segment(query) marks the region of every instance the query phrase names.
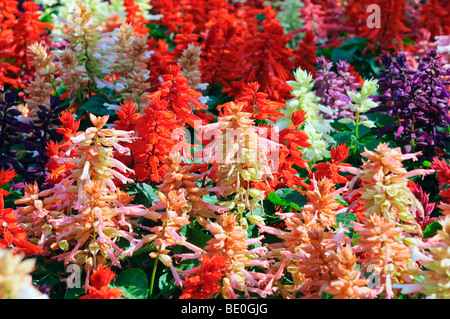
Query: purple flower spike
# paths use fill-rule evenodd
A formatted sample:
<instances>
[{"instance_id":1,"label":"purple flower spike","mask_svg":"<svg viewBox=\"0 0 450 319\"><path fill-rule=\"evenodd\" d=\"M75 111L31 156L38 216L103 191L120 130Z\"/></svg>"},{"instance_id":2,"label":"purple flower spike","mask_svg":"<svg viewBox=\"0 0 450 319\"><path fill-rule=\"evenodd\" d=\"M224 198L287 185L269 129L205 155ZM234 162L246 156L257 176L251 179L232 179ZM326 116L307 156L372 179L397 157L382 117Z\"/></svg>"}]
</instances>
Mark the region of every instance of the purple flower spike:
<instances>
[{"instance_id":1,"label":"purple flower spike","mask_svg":"<svg viewBox=\"0 0 450 319\"><path fill-rule=\"evenodd\" d=\"M321 103L327 106L335 112L331 115L323 114L324 117L329 118L340 118L342 117L355 118L355 111L350 106L352 101L347 94L347 90L354 92L360 87L359 83L355 82L355 77L350 74L349 69L349 64L345 61L339 61L336 66L337 73L331 70L333 66L333 62L327 62L323 56L320 56L317 61L319 68L316 74L315 83L317 89L315 92L317 96L321 98Z\"/></svg>"},{"instance_id":2,"label":"purple flower spike","mask_svg":"<svg viewBox=\"0 0 450 319\"><path fill-rule=\"evenodd\" d=\"M450 127L449 106L449 95L446 89L448 82L445 78L450 75L450 71L443 68L444 63L438 61L441 57L437 55L435 50L430 50L420 61L417 69L413 69L407 62L404 54L400 53L395 56L395 61L391 56L383 55L381 60L383 65L378 81L380 94L377 98L380 106L373 110L384 112L396 119L395 124L389 127L379 127L380 133L385 134L393 133L397 142L404 145L404 151L422 151L423 159L430 159L441 150L449 150L450 137L447 133Z\"/></svg>"}]
</instances>

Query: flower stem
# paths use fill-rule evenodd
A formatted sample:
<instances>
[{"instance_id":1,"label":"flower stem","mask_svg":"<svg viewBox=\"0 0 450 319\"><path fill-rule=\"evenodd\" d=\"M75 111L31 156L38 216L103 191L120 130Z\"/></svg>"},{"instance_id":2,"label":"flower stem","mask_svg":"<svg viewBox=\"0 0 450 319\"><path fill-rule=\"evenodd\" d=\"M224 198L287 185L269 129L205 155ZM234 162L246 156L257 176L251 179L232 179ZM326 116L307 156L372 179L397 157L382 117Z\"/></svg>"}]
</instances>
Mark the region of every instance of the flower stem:
<instances>
[{"instance_id":1,"label":"flower stem","mask_svg":"<svg viewBox=\"0 0 450 319\"><path fill-rule=\"evenodd\" d=\"M355 129L355 138L357 142L358 140L358 135L359 119L359 110L357 110L356 113Z\"/></svg>"},{"instance_id":2,"label":"flower stem","mask_svg":"<svg viewBox=\"0 0 450 319\"><path fill-rule=\"evenodd\" d=\"M155 260L152 272L151 282L150 283L149 294L151 297L153 293L153 289L156 275L157 266L159 259L159 255Z\"/></svg>"},{"instance_id":3,"label":"flower stem","mask_svg":"<svg viewBox=\"0 0 450 319\"><path fill-rule=\"evenodd\" d=\"M360 113L359 108L360 105L358 105L357 109L356 107L355 124L355 147L353 151L356 153L354 154L358 154L359 147L358 146L358 140L359 136L358 135L359 121L359 117Z\"/></svg>"}]
</instances>

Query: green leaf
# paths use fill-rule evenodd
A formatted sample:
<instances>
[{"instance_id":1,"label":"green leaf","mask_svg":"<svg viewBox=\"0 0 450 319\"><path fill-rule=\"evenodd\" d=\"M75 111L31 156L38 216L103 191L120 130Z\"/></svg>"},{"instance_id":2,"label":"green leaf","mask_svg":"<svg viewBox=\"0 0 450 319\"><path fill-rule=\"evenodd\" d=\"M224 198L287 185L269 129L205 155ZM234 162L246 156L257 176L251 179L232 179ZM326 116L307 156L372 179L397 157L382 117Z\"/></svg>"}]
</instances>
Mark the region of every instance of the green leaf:
<instances>
[{"instance_id":1,"label":"green leaf","mask_svg":"<svg viewBox=\"0 0 450 319\"><path fill-rule=\"evenodd\" d=\"M355 93L351 91L347 90L347 95L352 99L354 103L359 104L361 103L361 95L359 93Z\"/></svg>"},{"instance_id":2,"label":"green leaf","mask_svg":"<svg viewBox=\"0 0 450 319\"><path fill-rule=\"evenodd\" d=\"M337 144L342 144L344 143L348 145L346 146L350 146L351 143L350 142L352 136L354 136L354 133L351 131L342 131L333 135L333 137Z\"/></svg>"},{"instance_id":3,"label":"green leaf","mask_svg":"<svg viewBox=\"0 0 450 319\"><path fill-rule=\"evenodd\" d=\"M166 272L162 274L161 274L158 279L158 287L160 291L160 296L161 294L162 298L166 299L173 295L174 291L176 290L176 286L174 284L174 280L172 275L170 272Z\"/></svg>"},{"instance_id":4,"label":"green leaf","mask_svg":"<svg viewBox=\"0 0 450 319\"><path fill-rule=\"evenodd\" d=\"M185 225L186 231L186 233L187 241L197 246L198 247L202 248L206 246L206 242L210 240L211 236L207 234L204 230L204 228L198 228L198 229L195 227L196 223L191 223L192 227L186 227Z\"/></svg>"},{"instance_id":5,"label":"green leaf","mask_svg":"<svg viewBox=\"0 0 450 319\"><path fill-rule=\"evenodd\" d=\"M347 205L349 204L343 199L342 195L338 195L338 197L336 199L340 204L348 206Z\"/></svg>"},{"instance_id":6,"label":"green leaf","mask_svg":"<svg viewBox=\"0 0 450 319\"><path fill-rule=\"evenodd\" d=\"M426 226L426 228L424 231L424 238L428 238L432 237L436 235L438 230L441 230L442 228L441 224L437 221L434 221Z\"/></svg>"},{"instance_id":7,"label":"green leaf","mask_svg":"<svg viewBox=\"0 0 450 319\"><path fill-rule=\"evenodd\" d=\"M365 120L359 123L369 128L375 127L374 123L372 121L368 120Z\"/></svg>"},{"instance_id":8,"label":"green leaf","mask_svg":"<svg viewBox=\"0 0 450 319\"><path fill-rule=\"evenodd\" d=\"M321 297L321 299L332 299L333 297L333 295L328 294L324 292L322 292Z\"/></svg>"},{"instance_id":9,"label":"green leaf","mask_svg":"<svg viewBox=\"0 0 450 319\"><path fill-rule=\"evenodd\" d=\"M359 108L360 112L364 113L367 112L372 109L378 106L379 105L370 98L367 98L363 100Z\"/></svg>"},{"instance_id":10,"label":"green leaf","mask_svg":"<svg viewBox=\"0 0 450 319\"><path fill-rule=\"evenodd\" d=\"M376 74L378 75L379 74L382 67L380 63L377 59L369 59L368 62L370 66L372 71Z\"/></svg>"},{"instance_id":11,"label":"green leaf","mask_svg":"<svg viewBox=\"0 0 450 319\"><path fill-rule=\"evenodd\" d=\"M355 124L355 121L351 118L347 118L343 117L345 118L340 118L338 121L339 123L346 124L352 123Z\"/></svg>"},{"instance_id":12,"label":"green leaf","mask_svg":"<svg viewBox=\"0 0 450 319\"><path fill-rule=\"evenodd\" d=\"M131 268L124 271L119 275L116 278L115 282L110 284L111 287L120 289L124 292L123 297L130 299L146 299L148 295L149 290L148 283L148 279L145 273L142 269L136 268Z\"/></svg>"},{"instance_id":13,"label":"green leaf","mask_svg":"<svg viewBox=\"0 0 450 319\"><path fill-rule=\"evenodd\" d=\"M365 48L367 45L368 41L366 38L358 37L354 37L356 38L352 38L344 42L341 46L342 47L350 47L355 46L359 49L361 50Z\"/></svg>"},{"instance_id":14,"label":"green leaf","mask_svg":"<svg viewBox=\"0 0 450 319\"><path fill-rule=\"evenodd\" d=\"M136 184L136 188L143 196L143 204L148 207L152 205L154 201L158 199L159 198L157 194L157 189L148 184L144 183L138 183Z\"/></svg>"},{"instance_id":15,"label":"green leaf","mask_svg":"<svg viewBox=\"0 0 450 319\"><path fill-rule=\"evenodd\" d=\"M217 196L216 195L212 195L208 194L202 197L203 201L207 202L205 203L213 204L217 204L218 202Z\"/></svg>"},{"instance_id":16,"label":"green leaf","mask_svg":"<svg viewBox=\"0 0 450 319\"><path fill-rule=\"evenodd\" d=\"M64 299L76 299L78 298L85 293L85 289L83 288L71 288L67 290L65 296L64 294Z\"/></svg>"},{"instance_id":17,"label":"green leaf","mask_svg":"<svg viewBox=\"0 0 450 319\"><path fill-rule=\"evenodd\" d=\"M104 95L100 94L96 94L96 95L90 97L79 109L79 110L83 110L87 112L94 113L92 114L99 116L110 115L114 115L117 113L113 110L109 110L104 104L104 103L115 104L117 104L109 99Z\"/></svg>"},{"instance_id":18,"label":"green leaf","mask_svg":"<svg viewBox=\"0 0 450 319\"><path fill-rule=\"evenodd\" d=\"M387 114L376 112L374 113L368 113L364 115L370 120L373 121L376 125L380 127L393 126L395 122L395 118Z\"/></svg>"},{"instance_id":19,"label":"green leaf","mask_svg":"<svg viewBox=\"0 0 450 319\"><path fill-rule=\"evenodd\" d=\"M368 149L369 151L373 151L378 145L380 143L374 135L370 135L361 140L360 151L360 152L364 152L365 151L364 147Z\"/></svg>"},{"instance_id":20,"label":"green leaf","mask_svg":"<svg viewBox=\"0 0 450 319\"><path fill-rule=\"evenodd\" d=\"M353 221L357 221L357 218L355 214L351 213L347 213L347 214L344 212L336 215L336 222L338 226L341 221L344 227L348 227L351 222Z\"/></svg>"},{"instance_id":21,"label":"green leaf","mask_svg":"<svg viewBox=\"0 0 450 319\"><path fill-rule=\"evenodd\" d=\"M296 210L300 210L306 203L306 199L303 194L295 190L288 188L278 189L275 194L275 192L270 192L267 199L275 205L285 206L286 207L290 207Z\"/></svg>"},{"instance_id":22,"label":"green leaf","mask_svg":"<svg viewBox=\"0 0 450 319\"><path fill-rule=\"evenodd\" d=\"M337 63L342 60L349 62L351 61L353 56L357 50L358 48L355 46L347 48L346 48L342 46L341 47L337 47L332 50L331 54L331 58L332 62Z\"/></svg>"}]
</instances>

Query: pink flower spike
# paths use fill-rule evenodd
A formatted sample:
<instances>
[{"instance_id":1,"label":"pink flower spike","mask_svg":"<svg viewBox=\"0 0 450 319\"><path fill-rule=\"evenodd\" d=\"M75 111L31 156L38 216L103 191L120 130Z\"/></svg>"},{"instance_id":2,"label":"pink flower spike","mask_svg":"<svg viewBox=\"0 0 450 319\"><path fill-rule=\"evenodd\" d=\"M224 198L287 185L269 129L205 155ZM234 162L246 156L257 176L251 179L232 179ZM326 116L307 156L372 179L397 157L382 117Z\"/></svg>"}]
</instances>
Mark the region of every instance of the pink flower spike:
<instances>
[{"instance_id":1,"label":"pink flower spike","mask_svg":"<svg viewBox=\"0 0 450 319\"><path fill-rule=\"evenodd\" d=\"M120 173L110 168L109 170L112 175L121 181L122 184L130 183L134 183L134 181L133 180L126 177Z\"/></svg>"},{"instance_id":2,"label":"pink flower spike","mask_svg":"<svg viewBox=\"0 0 450 319\"><path fill-rule=\"evenodd\" d=\"M392 283L392 288L397 289L401 288L401 294L410 294L419 292L423 290L424 288L422 285L418 284L402 284L394 283L393 285Z\"/></svg>"},{"instance_id":3,"label":"pink flower spike","mask_svg":"<svg viewBox=\"0 0 450 319\"><path fill-rule=\"evenodd\" d=\"M81 180L88 180L89 178L89 174L90 162L88 161L86 161L84 165L82 175L80 177Z\"/></svg>"},{"instance_id":4,"label":"pink flower spike","mask_svg":"<svg viewBox=\"0 0 450 319\"><path fill-rule=\"evenodd\" d=\"M256 244L261 244L261 240L264 239L264 235L260 235L259 237L246 240L245 242L248 246Z\"/></svg>"},{"instance_id":5,"label":"pink flower spike","mask_svg":"<svg viewBox=\"0 0 450 319\"><path fill-rule=\"evenodd\" d=\"M133 170L129 168L121 162L116 159L113 158L112 161L111 161L114 166L115 167L122 171L122 172L126 173L127 171L131 173L135 173L134 172Z\"/></svg>"},{"instance_id":6,"label":"pink flower spike","mask_svg":"<svg viewBox=\"0 0 450 319\"><path fill-rule=\"evenodd\" d=\"M86 134L84 133L77 136L73 137L71 137L70 140L73 144L77 144L85 140L86 140Z\"/></svg>"},{"instance_id":7,"label":"pink flower spike","mask_svg":"<svg viewBox=\"0 0 450 319\"><path fill-rule=\"evenodd\" d=\"M194 259L198 259L204 254L199 253L186 253L182 254L177 254L173 256L181 259L179 260L181 261Z\"/></svg>"},{"instance_id":8,"label":"pink flower spike","mask_svg":"<svg viewBox=\"0 0 450 319\"><path fill-rule=\"evenodd\" d=\"M117 188L114 183L111 179L105 179L106 183L107 186L110 190L115 192L117 189Z\"/></svg>"},{"instance_id":9,"label":"pink flower spike","mask_svg":"<svg viewBox=\"0 0 450 319\"><path fill-rule=\"evenodd\" d=\"M269 267L271 263L276 262L273 260L264 260L252 259L254 260L249 260L248 263L249 266L257 266L265 268L267 268Z\"/></svg>"},{"instance_id":10,"label":"pink flower spike","mask_svg":"<svg viewBox=\"0 0 450 319\"><path fill-rule=\"evenodd\" d=\"M258 283L247 270L246 271L244 267L243 266L240 270L244 275L244 276L248 281L250 285L254 286L258 285Z\"/></svg>"},{"instance_id":11,"label":"pink flower spike","mask_svg":"<svg viewBox=\"0 0 450 319\"><path fill-rule=\"evenodd\" d=\"M182 245L198 254L202 254L206 253L204 250L186 241L186 238L182 237L178 234L176 232L174 229L171 229L170 232L175 239L176 243Z\"/></svg>"},{"instance_id":12,"label":"pink flower spike","mask_svg":"<svg viewBox=\"0 0 450 319\"><path fill-rule=\"evenodd\" d=\"M217 205L212 204L208 204L205 206L209 209L218 213L222 213L229 210L227 209L229 208L219 206Z\"/></svg>"},{"instance_id":13,"label":"pink flower spike","mask_svg":"<svg viewBox=\"0 0 450 319\"><path fill-rule=\"evenodd\" d=\"M435 171L432 169L416 169L408 172L405 176L405 178L408 178L419 175L425 176L425 175L434 173Z\"/></svg>"},{"instance_id":14,"label":"pink flower spike","mask_svg":"<svg viewBox=\"0 0 450 319\"><path fill-rule=\"evenodd\" d=\"M175 268L172 263L171 265L170 263L170 266L169 266L172 273L175 279L175 285L180 286L178 287L183 287L183 282L180 277Z\"/></svg>"},{"instance_id":15,"label":"pink flower spike","mask_svg":"<svg viewBox=\"0 0 450 319\"><path fill-rule=\"evenodd\" d=\"M271 292L269 293L268 291L260 289L261 288L251 287L247 287L247 291L255 293L261 296L261 298L266 298L268 294L272 294Z\"/></svg>"},{"instance_id":16,"label":"pink flower spike","mask_svg":"<svg viewBox=\"0 0 450 319\"><path fill-rule=\"evenodd\" d=\"M261 226L256 223L259 227L259 232L263 232L274 235L279 236L281 236L285 234L285 232L279 229L273 227L267 226Z\"/></svg>"},{"instance_id":17,"label":"pink flower spike","mask_svg":"<svg viewBox=\"0 0 450 319\"><path fill-rule=\"evenodd\" d=\"M285 267L286 267L289 261L287 260L283 260L277 271L274 276L273 276L264 290L267 291L271 290L272 288L273 283L280 278L281 278L281 276Z\"/></svg>"},{"instance_id":18,"label":"pink flower spike","mask_svg":"<svg viewBox=\"0 0 450 319\"><path fill-rule=\"evenodd\" d=\"M249 254L255 254L262 255L266 253L267 253L267 248L265 247L257 247L255 248L254 248L250 250L249 249Z\"/></svg>"},{"instance_id":19,"label":"pink flower spike","mask_svg":"<svg viewBox=\"0 0 450 319\"><path fill-rule=\"evenodd\" d=\"M121 154L124 154L130 151L130 149L126 147L124 147L118 143L113 141L110 142L113 147Z\"/></svg>"}]
</instances>

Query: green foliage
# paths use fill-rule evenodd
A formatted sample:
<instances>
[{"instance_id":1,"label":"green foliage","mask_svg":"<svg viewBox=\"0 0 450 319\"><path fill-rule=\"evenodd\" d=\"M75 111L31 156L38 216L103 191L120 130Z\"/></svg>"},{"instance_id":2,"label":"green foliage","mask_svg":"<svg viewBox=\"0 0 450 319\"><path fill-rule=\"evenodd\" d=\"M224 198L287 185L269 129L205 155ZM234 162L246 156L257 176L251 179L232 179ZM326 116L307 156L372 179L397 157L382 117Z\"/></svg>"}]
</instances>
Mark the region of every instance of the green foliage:
<instances>
[{"instance_id":1,"label":"green foliage","mask_svg":"<svg viewBox=\"0 0 450 319\"><path fill-rule=\"evenodd\" d=\"M291 208L296 210L300 210L306 203L306 199L304 195L297 191L289 188L278 189L276 192L270 192L267 199L275 205Z\"/></svg>"},{"instance_id":2,"label":"green foliage","mask_svg":"<svg viewBox=\"0 0 450 319\"><path fill-rule=\"evenodd\" d=\"M434 221L426 226L426 228L424 231L424 238L429 238L435 236L439 230L443 229L442 228L441 224L437 221Z\"/></svg>"},{"instance_id":3,"label":"green foliage","mask_svg":"<svg viewBox=\"0 0 450 319\"><path fill-rule=\"evenodd\" d=\"M136 268L129 268L124 271L117 276L114 283L109 284L113 288L117 288L123 291L123 297L130 299L147 299L148 294L149 290L148 279L146 273L142 269Z\"/></svg>"},{"instance_id":4,"label":"green foliage","mask_svg":"<svg viewBox=\"0 0 450 319\"><path fill-rule=\"evenodd\" d=\"M111 104L115 104L114 102L105 95L101 94L98 94L91 96L84 104L80 106L78 110L85 111L91 113L98 116L110 115L114 115L117 113L113 110L109 110L104 104L106 103Z\"/></svg>"}]
</instances>

